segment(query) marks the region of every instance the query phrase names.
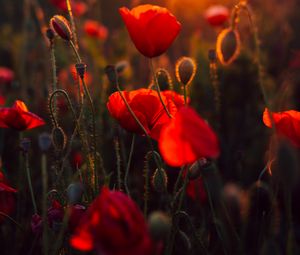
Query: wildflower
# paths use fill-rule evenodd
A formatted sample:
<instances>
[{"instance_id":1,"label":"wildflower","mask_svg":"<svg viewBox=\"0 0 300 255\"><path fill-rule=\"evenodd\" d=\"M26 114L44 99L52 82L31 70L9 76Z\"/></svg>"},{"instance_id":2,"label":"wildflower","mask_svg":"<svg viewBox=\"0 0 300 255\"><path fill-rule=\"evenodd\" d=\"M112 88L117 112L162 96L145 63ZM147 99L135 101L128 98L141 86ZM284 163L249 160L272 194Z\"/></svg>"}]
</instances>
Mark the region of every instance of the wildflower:
<instances>
[{"instance_id":1,"label":"wildflower","mask_svg":"<svg viewBox=\"0 0 300 255\"><path fill-rule=\"evenodd\" d=\"M120 8L119 11L122 17L131 38L136 47L140 52L140 53L149 58L157 57L165 52L170 46L177 36L181 28L181 24L176 20L176 17L171 14L168 9L154 5L147 4L138 6L130 10L125 7Z\"/></svg>"},{"instance_id":2,"label":"wildflower","mask_svg":"<svg viewBox=\"0 0 300 255\"><path fill-rule=\"evenodd\" d=\"M208 23L212 26L216 27L221 26L228 20L229 16L229 12L228 8L222 5L213 5L206 10L204 14L204 17Z\"/></svg>"},{"instance_id":3,"label":"wildflower","mask_svg":"<svg viewBox=\"0 0 300 255\"><path fill-rule=\"evenodd\" d=\"M88 36L100 39L101 40L106 40L107 36L108 36L108 32L107 28L98 22L93 20L86 20L84 24L84 31Z\"/></svg>"},{"instance_id":4,"label":"wildflower","mask_svg":"<svg viewBox=\"0 0 300 255\"><path fill-rule=\"evenodd\" d=\"M263 121L266 126L271 128L272 126L272 122L274 122L277 131L279 135L283 136L289 139L296 147L300 147L300 112L294 110L290 110L281 112L273 113L271 112L266 108L263 114Z\"/></svg>"},{"instance_id":5,"label":"wildflower","mask_svg":"<svg viewBox=\"0 0 300 255\"><path fill-rule=\"evenodd\" d=\"M43 125L46 123L41 118L34 114L28 111L28 110L24 102L17 100L11 108L0 108L0 127L3 128L11 128L20 131L22 131L38 127Z\"/></svg>"},{"instance_id":6,"label":"wildflower","mask_svg":"<svg viewBox=\"0 0 300 255\"><path fill-rule=\"evenodd\" d=\"M216 158L219 154L219 148L217 136L205 121L190 107L181 107L173 119L163 127L158 142L159 148L162 156L166 162L168 164L172 166L180 166L193 163L193 162L202 157L209 157Z\"/></svg>"},{"instance_id":7,"label":"wildflower","mask_svg":"<svg viewBox=\"0 0 300 255\"><path fill-rule=\"evenodd\" d=\"M11 83L13 81L14 77L14 73L11 69L4 67L0 67L0 84L4 84Z\"/></svg>"},{"instance_id":8,"label":"wildflower","mask_svg":"<svg viewBox=\"0 0 300 255\"><path fill-rule=\"evenodd\" d=\"M94 200L81 221L70 242L73 247L82 251L90 251L94 249L98 251L99 253L109 255L138 255L143 254L147 255L153 254L152 247L153 249L152 242L149 236L148 229L145 221L141 212L135 203L127 196L121 192L115 191L109 191L108 188L103 188L99 196Z\"/></svg>"},{"instance_id":9,"label":"wildflower","mask_svg":"<svg viewBox=\"0 0 300 255\"><path fill-rule=\"evenodd\" d=\"M0 212L1 212L8 215L12 213L14 209L15 205L15 200L14 193L18 192L17 191L17 190L13 188L8 185L6 180L2 172L0 170ZM4 218L4 216L0 215L0 223Z\"/></svg>"},{"instance_id":10,"label":"wildflower","mask_svg":"<svg viewBox=\"0 0 300 255\"><path fill-rule=\"evenodd\" d=\"M154 139L158 139L161 129L170 119L167 115L160 101L156 91L148 89L140 89L128 92L124 90L122 93L133 111L149 135ZM140 134L144 134L142 130L130 113L127 108L119 93L115 91L109 98L107 105L107 107L112 117L116 119L122 127L128 131ZM177 112L177 108L175 104L172 100L171 96L167 95L166 97L162 91L162 98L170 113L173 115Z\"/></svg>"}]
</instances>

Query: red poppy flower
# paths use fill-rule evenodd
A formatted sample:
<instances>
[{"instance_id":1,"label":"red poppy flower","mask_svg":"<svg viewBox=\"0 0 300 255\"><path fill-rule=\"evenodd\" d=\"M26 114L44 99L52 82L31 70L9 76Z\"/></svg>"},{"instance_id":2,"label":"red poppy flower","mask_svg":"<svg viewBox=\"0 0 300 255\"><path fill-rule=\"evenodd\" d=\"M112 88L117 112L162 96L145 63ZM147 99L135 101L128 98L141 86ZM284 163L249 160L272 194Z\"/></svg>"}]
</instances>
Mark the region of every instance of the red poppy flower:
<instances>
[{"instance_id":1,"label":"red poppy flower","mask_svg":"<svg viewBox=\"0 0 300 255\"><path fill-rule=\"evenodd\" d=\"M72 11L74 15L78 17L83 15L87 10L87 6L84 2L76 0L70 1L71 3ZM65 12L67 12L68 11L66 1L64 0L50 0L51 4L58 8L59 9Z\"/></svg>"},{"instance_id":2,"label":"red poppy flower","mask_svg":"<svg viewBox=\"0 0 300 255\"><path fill-rule=\"evenodd\" d=\"M159 138L158 143L161 154L166 162L168 164L172 166L181 166L186 164L190 164L202 157L217 157L219 154L219 148L217 136L205 121L190 107L181 107L178 111L174 118L168 123L164 127Z\"/></svg>"},{"instance_id":3,"label":"red poppy flower","mask_svg":"<svg viewBox=\"0 0 300 255\"><path fill-rule=\"evenodd\" d=\"M149 89L138 89L130 92L124 91L122 92L128 103L131 108L135 114L150 136L154 139L158 139L161 129L164 124L168 123L170 119L166 113L160 101L156 91ZM123 128L131 132L140 134L144 134L143 130L139 126L128 110L119 93L120 92L114 92L109 98L107 105L107 107L110 113L120 124ZM162 95L163 100L169 111L172 116L177 112L177 108L171 97Z\"/></svg>"},{"instance_id":4,"label":"red poppy flower","mask_svg":"<svg viewBox=\"0 0 300 255\"><path fill-rule=\"evenodd\" d=\"M0 172L0 212L4 213L8 215L12 213L14 209L15 205L15 200L14 193L16 193L18 191L8 185L6 181L2 172ZM0 222L4 219L4 218L5 217L0 215Z\"/></svg>"},{"instance_id":5,"label":"red poppy flower","mask_svg":"<svg viewBox=\"0 0 300 255\"><path fill-rule=\"evenodd\" d=\"M34 114L28 111L28 110L24 102L17 100L11 108L0 108L0 127L3 128L11 128L15 129L19 131L22 131L34 128L40 126L44 125L46 123L41 118Z\"/></svg>"},{"instance_id":6,"label":"red poppy flower","mask_svg":"<svg viewBox=\"0 0 300 255\"><path fill-rule=\"evenodd\" d=\"M14 73L11 69L4 67L0 67L0 83L8 83L12 82L12 81L14 78Z\"/></svg>"},{"instance_id":7,"label":"red poppy flower","mask_svg":"<svg viewBox=\"0 0 300 255\"><path fill-rule=\"evenodd\" d=\"M149 58L152 58L160 55L166 51L170 46L177 36L181 28L181 24L176 20L176 17L171 14L168 9L153 5L148 4L146 5L141 5L129 10L125 7L120 8L119 11L122 17L131 38L136 47L140 52L140 53Z\"/></svg>"},{"instance_id":8,"label":"red poppy flower","mask_svg":"<svg viewBox=\"0 0 300 255\"><path fill-rule=\"evenodd\" d=\"M93 20L86 20L84 24L84 32L91 37L97 38L101 40L105 40L107 38L108 32L107 28L98 22Z\"/></svg>"},{"instance_id":9,"label":"red poppy flower","mask_svg":"<svg viewBox=\"0 0 300 255\"><path fill-rule=\"evenodd\" d=\"M170 90L165 90L160 93L170 100L172 100L178 109L181 107L185 106L184 100L184 96L183 96L179 94L174 91ZM187 104L191 103L190 102L190 98L187 98Z\"/></svg>"},{"instance_id":10,"label":"red poppy flower","mask_svg":"<svg viewBox=\"0 0 300 255\"><path fill-rule=\"evenodd\" d=\"M267 110L266 108L263 114L263 121L266 126L271 128L272 126L272 121L271 121L269 113L270 113L273 119L276 129L277 133L289 139L295 146L300 147L300 112L293 110L275 113L268 112L268 108Z\"/></svg>"},{"instance_id":11,"label":"red poppy flower","mask_svg":"<svg viewBox=\"0 0 300 255\"><path fill-rule=\"evenodd\" d=\"M64 210L62 206L57 200L53 200L52 203L51 207L48 210L47 214L49 225L51 228L55 228L55 224L60 223L62 222L64 215Z\"/></svg>"},{"instance_id":12,"label":"red poppy flower","mask_svg":"<svg viewBox=\"0 0 300 255\"><path fill-rule=\"evenodd\" d=\"M94 249L98 251L99 253L109 255L139 255L143 254L147 255L154 254L152 248L152 243L148 232L147 225L141 212L135 203L127 196L121 192L115 191L110 191L106 188L103 188L99 196L94 201L88 209L86 214L82 219L76 231L76 234L71 238L70 242L73 247L82 251L90 251Z\"/></svg>"},{"instance_id":13,"label":"red poppy flower","mask_svg":"<svg viewBox=\"0 0 300 255\"><path fill-rule=\"evenodd\" d=\"M229 11L227 7L220 5L215 5L210 7L205 11L204 16L207 22L212 26L221 26L228 20L229 16Z\"/></svg>"}]
</instances>

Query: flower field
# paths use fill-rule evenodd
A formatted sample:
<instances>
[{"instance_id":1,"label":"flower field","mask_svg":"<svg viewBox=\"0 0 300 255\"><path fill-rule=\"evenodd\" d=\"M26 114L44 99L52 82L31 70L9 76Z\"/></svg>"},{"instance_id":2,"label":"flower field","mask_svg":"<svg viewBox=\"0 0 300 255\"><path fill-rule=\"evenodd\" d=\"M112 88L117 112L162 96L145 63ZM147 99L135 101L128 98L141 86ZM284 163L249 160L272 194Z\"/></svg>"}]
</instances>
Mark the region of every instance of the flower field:
<instances>
[{"instance_id":1,"label":"flower field","mask_svg":"<svg viewBox=\"0 0 300 255\"><path fill-rule=\"evenodd\" d=\"M59 255L95 254L100 255L278 255L300 255L300 173L300 57L299 0L278 1L232 0L207 1L189 0L25 0L8 1L0 0L0 233L0 255L28 254Z\"/></svg>"}]
</instances>

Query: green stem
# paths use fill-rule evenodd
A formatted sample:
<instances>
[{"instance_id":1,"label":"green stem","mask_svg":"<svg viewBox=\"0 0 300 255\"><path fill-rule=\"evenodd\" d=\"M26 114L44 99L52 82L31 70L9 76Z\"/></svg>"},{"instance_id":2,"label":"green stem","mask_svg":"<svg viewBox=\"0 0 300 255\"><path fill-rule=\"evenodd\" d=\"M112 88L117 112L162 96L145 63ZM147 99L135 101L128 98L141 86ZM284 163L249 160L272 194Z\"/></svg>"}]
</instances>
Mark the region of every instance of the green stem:
<instances>
[{"instance_id":1,"label":"green stem","mask_svg":"<svg viewBox=\"0 0 300 255\"><path fill-rule=\"evenodd\" d=\"M26 171L28 182L29 187L32 201L34 212L34 214L37 214L37 206L35 200L33 188L31 180L31 178L29 164L29 158L28 153L25 153L25 165Z\"/></svg>"},{"instance_id":2,"label":"green stem","mask_svg":"<svg viewBox=\"0 0 300 255\"><path fill-rule=\"evenodd\" d=\"M47 165L47 157L45 153L42 154L41 165L42 173L43 193L43 202L42 200L43 208L42 218L43 220L43 240L44 254L47 255L48 253L49 244L48 241L48 235L47 216L47 196L48 184Z\"/></svg>"},{"instance_id":3,"label":"green stem","mask_svg":"<svg viewBox=\"0 0 300 255\"><path fill-rule=\"evenodd\" d=\"M71 4L70 5L70 0L66 0L66 3L70 19L72 31L73 36L76 47L77 49L78 47L78 41L76 32L76 28L74 18L72 11Z\"/></svg>"},{"instance_id":4,"label":"green stem","mask_svg":"<svg viewBox=\"0 0 300 255\"><path fill-rule=\"evenodd\" d=\"M133 134L132 139L130 150L129 156L128 160L125 174L124 178L124 182L125 190L128 196L130 196L130 191L128 185L128 179L129 171L130 167L133 154L134 147L135 141L135 134Z\"/></svg>"},{"instance_id":5,"label":"green stem","mask_svg":"<svg viewBox=\"0 0 300 255\"><path fill-rule=\"evenodd\" d=\"M161 94L160 88L159 85L154 69L153 62L152 58L149 59L150 65L150 67L153 77L157 92L160 100L169 118L172 118L172 116L166 106L164 102L163 101Z\"/></svg>"},{"instance_id":6,"label":"green stem","mask_svg":"<svg viewBox=\"0 0 300 255\"><path fill-rule=\"evenodd\" d=\"M51 52L51 56L52 72L52 94L57 88L57 73L56 64L55 51L54 44L52 41L50 45ZM57 109L56 96L54 99L54 105L53 109L55 116L56 114L56 107Z\"/></svg>"},{"instance_id":7,"label":"green stem","mask_svg":"<svg viewBox=\"0 0 300 255\"><path fill-rule=\"evenodd\" d=\"M82 62L81 58L77 49L72 40L69 41L69 42L71 46L71 47L73 50L77 59L77 62L80 63Z\"/></svg>"},{"instance_id":8,"label":"green stem","mask_svg":"<svg viewBox=\"0 0 300 255\"><path fill-rule=\"evenodd\" d=\"M3 212L0 211L0 215L6 218L16 225L21 231L24 231L23 227L16 221L8 215Z\"/></svg>"}]
</instances>

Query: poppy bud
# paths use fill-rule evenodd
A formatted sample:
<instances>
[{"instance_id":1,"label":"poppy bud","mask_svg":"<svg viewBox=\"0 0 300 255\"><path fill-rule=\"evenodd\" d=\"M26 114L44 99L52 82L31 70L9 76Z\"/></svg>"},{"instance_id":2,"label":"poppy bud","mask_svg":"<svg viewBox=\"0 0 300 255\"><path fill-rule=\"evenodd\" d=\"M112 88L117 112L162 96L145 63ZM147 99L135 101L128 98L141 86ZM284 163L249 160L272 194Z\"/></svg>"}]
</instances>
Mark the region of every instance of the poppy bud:
<instances>
[{"instance_id":1,"label":"poppy bud","mask_svg":"<svg viewBox=\"0 0 300 255\"><path fill-rule=\"evenodd\" d=\"M162 212L157 211L150 214L148 221L150 236L151 236L153 240L157 241L164 240L167 236L171 228L171 220L169 216Z\"/></svg>"},{"instance_id":2,"label":"poppy bud","mask_svg":"<svg viewBox=\"0 0 300 255\"><path fill-rule=\"evenodd\" d=\"M32 214L31 225L31 229L34 234L39 236L40 234L41 236L42 230L42 217L40 215L36 214L34 214L33 216Z\"/></svg>"},{"instance_id":3,"label":"poppy bud","mask_svg":"<svg viewBox=\"0 0 300 255\"><path fill-rule=\"evenodd\" d=\"M69 205L70 204L75 204L80 203L82 198L83 192L83 185L80 183L72 183L68 186L67 191L67 195Z\"/></svg>"},{"instance_id":4,"label":"poppy bud","mask_svg":"<svg viewBox=\"0 0 300 255\"><path fill-rule=\"evenodd\" d=\"M240 49L241 45L240 36L237 30L231 28L227 28L222 31L218 36L216 46L216 50L219 61L224 65L228 65L230 64L236 59L240 52Z\"/></svg>"},{"instance_id":5,"label":"poppy bud","mask_svg":"<svg viewBox=\"0 0 300 255\"><path fill-rule=\"evenodd\" d=\"M48 210L47 215L50 228L51 228L55 231L58 231L60 227L63 220L64 214L64 210L62 206L58 201L54 200L53 199L51 207Z\"/></svg>"},{"instance_id":6,"label":"poppy bud","mask_svg":"<svg viewBox=\"0 0 300 255\"><path fill-rule=\"evenodd\" d=\"M152 185L155 191L159 192L163 192L167 187L168 182L168 178L166 173L164 169L156 169L152 177Z\"/></svg>"},{"instance_id":7,"label":"poppy bud","mask_svg":"<svg viewBox=\"0 0 300 255\"><path fill-rule=\"evenodd\" d=\"M161 68L156 71L156 73L157 81L161 90L163 91L172 88L172 81L171 77L169 73L166 69Z\"/></svg>"},{"instance_id":8,"label":"poppy bud","mask_svg":"<svg viewBox=\"0 0 300 255\"><path fill-rule=\"evenodd\" d=\"M50 148L52 142L51 139L51 135L49 133L45 132L44 132L39 135L39 141L38 139L39 146L41 150L41 151L45 152L46 151Z\"/></svg>"},{"instance_id":9,"label":"poppy bud","mask_svg":"<svg viewBox=\"0 0 300 255\"><path fill-rule=\"evenodd\" d=\"M76 204L68 207L69 215L69 220L68 224L69 230L72 234L74 232L77 226L78 226L81 219L84 215L86 211L86 207L82 205L78 204Z\"/></svg>"},{"instance_id":10,"label":"poppy bud","mask_svg":"<svg viewBox=\"0 0 300 255\"><path fill-rule=\"evenodd\" d=\"M199 161L195 161L197 162L193 163L189 169L189 173L188 177L190 180L194 180L198 178L201 174L201 167L199 163Z\"/></svg>"},{"instance_id":11,"label":"poppy bud","mask_svg":"<svg viewBox=\"0 0 300 255\"><path fill-rule=\"evenodd\" d=\"M66 141L67 139L65 134L62 128L60 127L54 127L52 131L52 142L55 148L55 149L60 151L64 150L64 149L66 145Z\"/></svg>"},{"instance_id":12,"label":"poppy bud","mask_svg":"<svg viewBox=\"0 0 300 255\"><path fill-rule=\"evenodd\" d=\"M86 72L86 67L88 66L84 63L77 63L79 64L75 64L75 66L77 73L80 78L83 78Z\"/></svg>"},{"instance_id":13,"label":"poppy bud","mask_svg":"<svg viewBox=\"0 0 300 255\"><path fill-rule=\"evenodd\" d=\"M68 23L67 19L60 15L54 15L50 20L50 24L51 28L55 31L58 36L67 41L70 41L72 37L72 32L70 28L69 21Z\"/></svg>"},{"instance_id":14,"label":"poppy bud","mask_svg":"<svg viewBox=\"0 0 300 255\"><path fill-rule=\"evenodd\" d=\"M116 84L117 82L117 74L116 69L114 65L109 65L105 67L105 72L109 80L112 84Z\"/></svg>"},{"instance_id":15,"label":"poppy bud","mask_svg":"<svg viewBox=\"0 0 300 255\"><path fill-rule=\"evenodd\" d=\"M187 85L193 80L196 73L197 67L195 62L192 58L186 57L182 57L177 61L175 69L176 69L176 76L178 81L185 85Z\"/></svg>"},{"instance_id":16,"label":"poppy bud","mask_svg":"<svg viewBox=\"0 0 300 255\"><path fill-rule=\"evenodd\" d=\"M46 31L46 35L50 42L52 42L54 38L55 35L53 30L50 28L49 27Z\"/></svg>"},{"instance_id":17,"label":"poppy bud","mask_svg":"<svg viewBox=\"0 0 300 255\"><path fill-rule=\"evenodd\" d=\"M25 153L28 153L30 149L31 145L31 140L28 138L23 138L20 142L20 146L21 150Z\"/></svg>"}]
</instances>

